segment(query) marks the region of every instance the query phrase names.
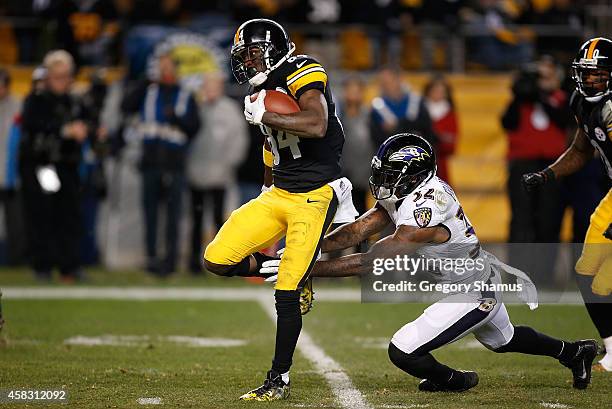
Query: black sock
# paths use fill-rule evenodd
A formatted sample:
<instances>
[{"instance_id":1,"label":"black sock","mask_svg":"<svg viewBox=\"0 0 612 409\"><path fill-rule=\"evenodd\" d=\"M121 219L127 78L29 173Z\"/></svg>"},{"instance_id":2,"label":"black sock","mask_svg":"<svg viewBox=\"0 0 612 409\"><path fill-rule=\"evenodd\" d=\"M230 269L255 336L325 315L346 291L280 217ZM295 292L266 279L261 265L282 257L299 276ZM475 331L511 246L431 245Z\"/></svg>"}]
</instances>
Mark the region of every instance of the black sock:
<instances>
[{"instance_id":1,"label":"black sock","mask_svg":"<svg viewBox=\"0 0 612 409\"><path fill-rule=\"evenodd\" d=\"M612 336L612 304L610 303L598 302L600 303L585 303L585 306L593 323L601 337L602 338L607 338Z\"/></svg>"},{"instance_id":2,"label":"black sock","mask_svg":"<svg viewBox=\"0 0 612 409\"><path fill-rule=\"evenodd\" d=\"M591 286L593 281L593 277L576 274L576 280L588 313L593 323L598 331L601 338L606 338L612 336L612 319L610 319L612 312L612 295L604 297L593 294Z\"/></svg>"},{"instance_id":3,"label":"black sock","mask_svg":"<svg viewBox=\"0 0 612 409\"><path fill-rule=\"evenodd\" d=\"M300 311L299 300L300 292L296 290L292 291L288 290L276 290L275 293L277 317L276 341L274 358L272 362L272 370L278 374L282 374L288 371L292 364L292 359L294 352L302 326L302 317Z\"/></svg>"},{"instance_id":4,"label":"black sock","mask_svg":"<svg viewBox=\"0 0 612 409\"><path fill-rule=\"evenodd\" d=\"M514 335L509 343L494 350L499 353L514 352L526 354L548 356L563 360L567 360L574 356L577 351L577 347L574 343L560 340L538 332L529 327L521 326L517 326L514 330Z\"/></svg>"},{"instance_id":5,"label":"black sock","mask_svg":"<svg viewBox=\"0 0 612 409\"><path fill-rule=\"evenodd\" d=\"M440 363L429 353L422 355L407 354L399 349L391 342L388 349L389 357L393 364L408 374L421 379L427 379L435 383L442 384L448 383L453 378L460 378L454 374L459 372Z\"/></svg>"}]
</instances>

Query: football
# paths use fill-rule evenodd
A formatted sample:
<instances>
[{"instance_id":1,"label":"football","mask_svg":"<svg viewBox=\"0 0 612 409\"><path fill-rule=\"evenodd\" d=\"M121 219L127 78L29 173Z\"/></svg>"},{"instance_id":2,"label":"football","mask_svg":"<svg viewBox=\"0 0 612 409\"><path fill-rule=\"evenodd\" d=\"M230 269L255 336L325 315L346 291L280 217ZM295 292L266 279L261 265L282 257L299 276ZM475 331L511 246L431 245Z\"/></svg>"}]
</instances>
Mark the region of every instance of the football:
<instances>
[{"instance_id":1,"label":"football","mask_svg":"<svg viewBox=\"0 0 612 409\"><path fill-rule=\"evenodd\" d=\"M290 96L282 92L274 90L266 90L265 102L265 106L267 111L276 113L281 114L288 114L298 112L301 110L297 102ZM259 93L251 94L251 101L255 101Z\"/></svg>"}]
</instances>

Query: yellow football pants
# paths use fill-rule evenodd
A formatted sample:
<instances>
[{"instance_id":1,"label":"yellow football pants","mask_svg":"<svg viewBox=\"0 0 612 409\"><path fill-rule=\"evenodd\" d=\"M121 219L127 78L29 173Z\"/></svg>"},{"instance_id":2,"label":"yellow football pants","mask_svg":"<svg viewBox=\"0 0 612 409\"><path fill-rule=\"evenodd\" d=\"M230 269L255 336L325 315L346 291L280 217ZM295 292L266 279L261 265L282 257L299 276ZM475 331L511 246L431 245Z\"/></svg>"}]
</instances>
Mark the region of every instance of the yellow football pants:
<instances>
[{"instance_id":1,"label":"yellow football pants","mask_svg":"<svg viewBox=\"0 0 612 409\"><path fill-rule=\"evenodd\" d=\"M313 266L323 237L332 222L338 205L333 189L328 184L306 193L291 193L276 187L252 200L235 210L224 224L214 239L206 248L204 258L210 262L223 265L234 265L253 253L270 246L284 236L286 236L286 247L279 268L278 278L275 288L279 290L295 290L301 287Z\"/></svg>"},{"instance_id":2,"label":"yellow football pants","mask_svg":"<svg viewBox=\"0 0 612 409\"><path fill-rule=\"evenodd\" d=\"M587 232L581 256L576 265L576 271L580 274L594 277L592 285L592 290L594 294L605 296L612 293L612 242L603 236L604 232L612 222L612 188L599 204L594 213L591 215L589 228Z\"/></svg>"}]
</instances>

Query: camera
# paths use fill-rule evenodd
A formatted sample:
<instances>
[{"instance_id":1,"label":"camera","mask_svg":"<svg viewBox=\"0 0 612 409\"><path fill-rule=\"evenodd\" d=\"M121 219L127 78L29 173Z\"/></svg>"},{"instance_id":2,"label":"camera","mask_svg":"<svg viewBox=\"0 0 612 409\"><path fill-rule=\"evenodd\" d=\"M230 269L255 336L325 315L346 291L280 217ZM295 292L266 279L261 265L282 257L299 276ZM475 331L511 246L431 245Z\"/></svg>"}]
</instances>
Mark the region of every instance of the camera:
<instances>
[{"instance_id":1,"label":"camera","mask_svg":"<svg viewBox=\"0 0 612 409\"><path fill-rule=\"evenodd\" d=\"M540 89L538 84L540 77L540 75L535 65L524 67L518 74L512 86L512 92L516 98L522 101L529 101L533 102L538 100L539 98Z\"/></svg>"}]
</instances>

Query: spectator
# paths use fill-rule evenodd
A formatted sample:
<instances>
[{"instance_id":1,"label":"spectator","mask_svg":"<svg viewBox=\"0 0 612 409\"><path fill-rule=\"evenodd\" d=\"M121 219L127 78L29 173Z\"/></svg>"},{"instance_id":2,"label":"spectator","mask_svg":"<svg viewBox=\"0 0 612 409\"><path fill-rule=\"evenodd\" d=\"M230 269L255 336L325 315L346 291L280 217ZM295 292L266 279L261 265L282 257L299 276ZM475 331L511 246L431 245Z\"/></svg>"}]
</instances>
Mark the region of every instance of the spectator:
<instances>
[{"instance_id":1,"label":"spectator","mask_svg":"<svg viewBox=\"0 0 612 409\"><path fill-rule=\"evenodd\" d=\"M138 114L140 121L139 131L143 139L143 149L141 161L142 179L142 194L145 228L145 236L147 259L147 271L164 277L175 271L177 264L178 234L185 175L185 167L188 143L201 126L196 103L190 92L178 83L176 64L169 55L163 55L158 58L158 74L152 82L148 80L141 81L126 93L122 103L122 109L125 113ZM157 233L158 229L158 210L161 203L166 209L165 243L166 253L162 261L158 259Z\"/></svg>"},{"instance_id":2,"label":"spectator","mask_svg":"<svg viewBox=\"0 0 612 409\"><path fill-rule=\"evenodd\" d=\"M474 42L475 57L478 62L492 69L504 69L513 68L529 61L533 52L533 46L531 42L533 35L530 31L521 29L516 23L520 16L520 8L508 2L497 0L479 0L473 12L463 13L463 18L478 35Z\"/></svg>"},{"instance_id":3,"label":"spectator","mask_svg":"<svg viewBox=\"0 0 612 409\"><path fill-rule=\"evenodd\" d=\"M369 191L369 167L363 165L371 162L374 152L374 148L370 139L369 130L369 111L364 99L364 82L358 77L351 77L345 81L340 116L345 132L345 141L343 158L343 169L353 185L353 201L359 214L363 214L366 210L366 198Z\"/></svg>"},{"instance_id":4,"label":"spectator","mask_svg":"<svg viewBox=\"0 0 612 409\"><path fill-rule=\"evenodd\" d=\"M49 10L57 18L57 33L59 45L71 52L76 58L78 65L85 64L105 65L117 62L117 44L114 44L119 28L117 21L118 17L113 2L105 0L90 0L86 1L72 0L62 0L55 3L55 10Z\"/></svg>"},{"instance_id":5,"label":"spectator","mask_svg":"<svg viewBox=\"0 0 612 409\"><path fill-rule=\"evenodd\" d=\"M105 127L100 126L102 109L104 105L107 92L107 86L101 72L95 72L90 79L90 86L83 96L84 103L90 116L89 120L93 127L94 131L89 133L87 140L83 144L82 150L83 158L80 168L80 174L82 183L81 196L82 235L81 240L81 262L87 266L99 263L99 252L97 242L97 219L99 203L106 197L107 189L103 161L108 152L107 131Z\"/></svg>"},{"instance_id":6,"label":"spectator","mask_svg":"<svg viewBox=\"0 0 612 409\"><path fill-rule=\"evenodd\" d=\"M540 53L545 53L554 55L558 61L568 61L572 59L575 54L575 50L579 48L582 42L583 33L584 7L580 2L573 2L569 0L553 0L550 8L541 13L536 15L534 19L536 24L556 27L558 31L564 33L563 37L551 36L539 36L537 40L537 48Z\"/></svg>"},{"instance_id":7,"label":"spectator","mask_svg":"<svg viewBox=\"0 0 612 409\"><path fill-rule=\"evenodd\" d=\"M14 96L10 93L11 78L7 70L0 69L0 147L2 147L2 161L0 164L0 188L2 191L2 197L5 197L6 183L6 172L7 168L6 159L7 161L6 149L8 141L9 130L21 108L21 102Z\"/></svg>"},{"instance_id":8,"label":"spectator","mask_svg":"<svg viewBox=\"0 0 612 409\"><path fill-rule=\"evenodd\" d=\"M371 137L375 146L379 146L387 137L396 133L405 132L415 132L426 138L433 143L435 138L431 121L424 102L421 96L411 91L409 87L404 83L399 69L389 68L383 68L379 74L379 83L381 95L372 100L372 105L370 123Z\"/></svg>"},{"instance_id":9,"label":"spectator","mask_svg":"<svg viewBox=\"0 0 612 409\"><path fill-rule=\"evenodd\" d=\"M523 174L537 171L549 165L566 149L566 132L571 120L567 95L560 88L560 79L559 71L551 58L542 58L533 69L529 68L522 71L515 80L512 88L513 98L502 118L502 124L508 133L509 147L508 155L509 169L508 189L511 207L510 243L558 243L563 210L559 183L550 183L536 193L528 195L523 189L521 179ZM538 258L526 257L524 253L512 255L514 265L522 265L526 271L532 271L537 275L540 271L533 263L546 258L540 253ZM557 256L549 253L548 260Z\"/></svg>"},{"instance_id":10,"label":"spectator","mask_svg":"<svg viewBox=\"0 0 612 409\"><path fill-rule=\"evenodd\" d=\"M425 86L423 92L427 108L433 124L433 129L437 137L436 153L438 168L438 176L451 184L448 166L448 160L454 154L457 141L458 131L458 124L450 85L442 76L432 77Z\"/></svg>"},{"instance_id":11,"label":"spectator","mask_svg":"<svg viewBox=\"0 0 612 409\"><path fill-rule=\"evenodd\" d=\"M220 73L212 73L205 76L201 93L200 116L204 124L192 143L187 163L187 174L191 195L192 217L191 252L190 270L194 273L201 273L203 215L205 202L212 204L214 228L219 229L224 221L225 199L228 186L234 182L238 165L244 160L249 142L249 138L246 121L236 120L242 116L242 107L235 101L224 94L225 77ZM205 232L211 232L206 227Z\"/></svg>"},{"instance_id":12,"label":"spectator","mask_svg":"<svg viewBox=\"0 0 612 409\"><path fill-rule=\"evenodd\" d=\"M15 184L11 181L9 165L14 154L10 148L9 134L16 118L21 108L21 101L11 94L10 88L11 82L11 78L7 70L0 69L0 152L2 152L0 163L0 201L3 205L6 237L6 258L9 264L18 260L21 253L19 243L21 239L19 224L17 224L19 217L19 205L18 198L15 197Z\"/></svg>"},{"instance_id":13,"label":"spectator","mask_svg":"<svg viewBox=\"0 0 612 409\"><path fill-rule=\"evenodd\" d=\"M80 100L70 94L74 72L74 62L71 55L62 49L48 52L44 59L44 65L47 71L44 90L30 93L24 103L22 118L22 132L19 151L19 167L26 225L31 263L37 277L46 280L50 279L53 266L58 266L63 280L67 282L82 278L79 259L80 220L79 216L79 179L78 168L81 158L81 145L91 128L85 121L88 116Z\"/></svg>"}]
</instances>

